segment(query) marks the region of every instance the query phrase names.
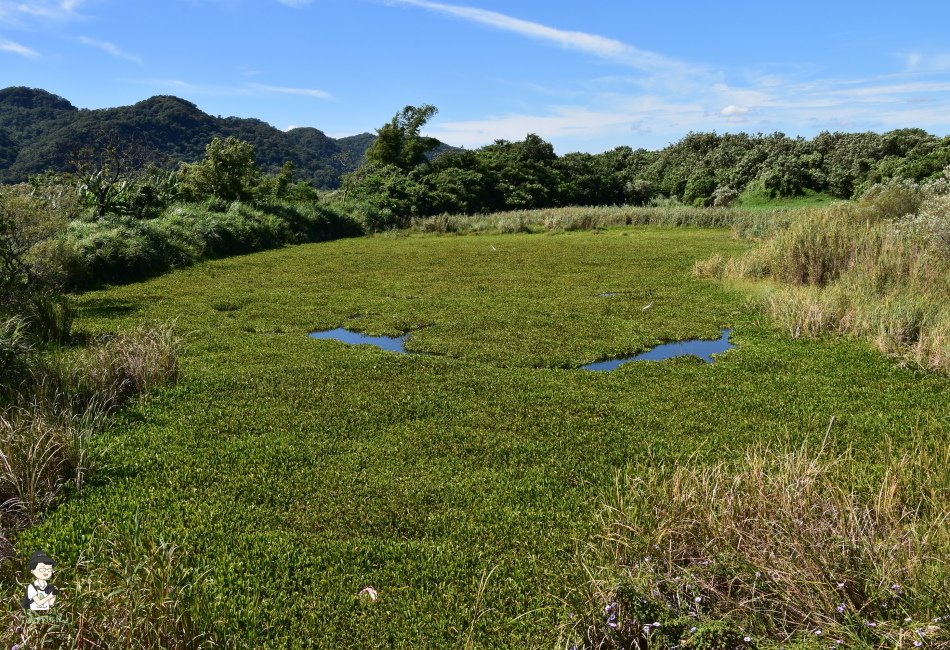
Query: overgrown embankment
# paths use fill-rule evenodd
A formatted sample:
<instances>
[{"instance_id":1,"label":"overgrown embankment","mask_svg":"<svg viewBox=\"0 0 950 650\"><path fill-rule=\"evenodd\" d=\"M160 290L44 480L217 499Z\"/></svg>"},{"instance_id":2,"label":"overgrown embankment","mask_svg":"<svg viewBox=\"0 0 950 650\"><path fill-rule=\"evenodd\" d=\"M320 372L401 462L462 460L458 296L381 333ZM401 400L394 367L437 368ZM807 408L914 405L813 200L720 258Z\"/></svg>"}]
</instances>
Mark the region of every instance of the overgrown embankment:
<instances>
[{"instance_id":1,"label":"overgrown embankment","mask_svg":"<svg viewBox=\"0 0 950 650\"><path fill-rule=\"evenodd\" d=\"M804 210L787 228L777 230L744 255L729 260L719 255L697 264L694 272L700 276L774 281L775 287L765 298L765 309L795 337L839 333L867 338L882 351L929 370L950 373L950 237L950 171L941 180L921 187L905 181L874 187L860 201Z\"/></svg>"}]
</instances>

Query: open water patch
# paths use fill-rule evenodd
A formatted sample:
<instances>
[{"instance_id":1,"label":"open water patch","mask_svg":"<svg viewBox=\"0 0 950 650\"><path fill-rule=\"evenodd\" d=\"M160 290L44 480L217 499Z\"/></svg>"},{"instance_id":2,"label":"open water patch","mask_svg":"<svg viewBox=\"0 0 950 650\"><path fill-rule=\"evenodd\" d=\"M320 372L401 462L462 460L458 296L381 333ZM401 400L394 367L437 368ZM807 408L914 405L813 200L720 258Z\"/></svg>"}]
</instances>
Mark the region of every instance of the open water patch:
<instances>
[{"instance_id":1,"label":"open water patch","mask_svg":"<svg viewBox=\"0 0 950 650\"><path fill-rule=\"evenodd\" d=\"M660 345L637 355L619 359L615 359L584 365L582 369L593 371L611 371L624 364L635 361L658 361L683 356L695 356L707 363L713 363L715 359L712 355L737 347L728 341L732 329L721 329L721 338L714 340L693 339L668 343Z\"/></svg>"},{"instance_id":2,"label":"open water patch","mask_svg":"<svg viewBox=\"0 0 950 650\"><path fill-rule=\"evenodd\" d=\"M713 355L737 347L728 341L732 329L721 329L721 338L713 340L694 339L663 344L639 354L624 358L607 360L581 366L581 369L593 371L610 371L626 363L634 361L658 361L683 356L695 356L707 363L715 362ZM404 354L432 355L432 353L407 351L405 345L410 333L394 337L382 335L374 336L342 328L311 332L309 336L315 339L326 339L335 340L352 345L369 344L384 350Z\"/></svg>"},{"instance_id":3,"label":"open water patch","mask_svg":"<svg viewBox=\"0 0 950 650\"><path fill-rule=\"evenodd\" d=\"M330 339L353 345L364 344L372 345L384 350L406 354L410 353L404 348L409 333L397 337L381 336L373 336L341 328L330 330L311 332L309 337L317 339Z\"/></svg>"}]
</instances>

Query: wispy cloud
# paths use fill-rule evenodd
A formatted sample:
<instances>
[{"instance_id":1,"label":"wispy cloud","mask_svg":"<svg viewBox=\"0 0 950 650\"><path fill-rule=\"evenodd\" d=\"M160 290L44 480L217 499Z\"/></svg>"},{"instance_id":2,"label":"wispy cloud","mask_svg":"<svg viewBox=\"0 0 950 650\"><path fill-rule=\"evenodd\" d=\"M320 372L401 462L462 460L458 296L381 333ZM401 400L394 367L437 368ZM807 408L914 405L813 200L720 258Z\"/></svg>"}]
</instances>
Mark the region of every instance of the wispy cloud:
<instances>
[{"instance_id":1,"label":"wispy cloud","mask_svg":"<svg viewBox=\"0 0 950 650\"><path fill-rule=\"evenodd\" d=\"M6 39L0 38L0 51L12 53L28 58L39 58L39 53L28 47L23 45Z\"/></svg>"},{"instance_id":2,"label":"wispy cloud","mask_svg":"<svg viewBox=\"0 0 950 650\"><path fill-rule=\"evenodd\" d=\"M144 62L138 55L131 54L122 50L116 44L87 37L81 37L80 42L85 45L99 49L108 54L114 57L137 63L140 65Z\"/></svg>"},{"instance_id":3,"label":"wispy cloud","mask_svg":"<svg viewBox=\"0 0 950 650\"><path fill-rule=\"evenodd\" d=\"M870 78L841 80L816 77L816 70L794 65L765 71L752 68L724 71L704 63L688 62L599 35L563 29L479 8L430 0L380 0L389 5L416 8L471 22L584 54L638 72L575 83L560 89L561 99L572 101L574 105L551 105L527 112L514 112L432 124L429 133L452 144L476 147L498 138L521 139L529 131L550 139L598 138L629 141L630 133L651 134L648 139L657 147L692 130L729 130L741 123L744 130L770 131L789 127L802 133L845 128L886 130L914 124L949 125L950 82L934 75L950 69L950 54L902 54L906 69ZM575 90L583 90L583 100L575 95Z\"/></svg>"},{"instance_id":4,"label":"wispy cloud","mask_svg":"<svg viewBox=\"0 0 950 650\"><path fill-rule=\"evenodd\" d=\"M267 93L286 94L312 97L329 100L334 98L331 94L325 91L317 89L299 88L293 87L275 86L255 83L248 84L249 88Z\"/></svg>"},{"instance_id":5,"label":"wispy cloud","mask_svg":"<svg viewBox=\"0 0 950 650\"><path fill-rule=\"evenodd\" d=\"M16 24L26 18L54 20L64 20L76 17L83 0L31 0L27 2L18 0L0 0L0 19Z\"/></svg>"},{"instance_id":6,"label":"wispy cloud","mask_svg":"<svg viewBox=\"0 0 950 650\"><path fill-rule=\"evenodd\" d=\"M418 7L470 21L554 44L566 49L581 51L599 58L648 72L655 72L676 70L682 72L705 72L704 67L691 65L634 46L611 38L585 32L565 30L491 11L473 7L433 2L426 0L389 0L390 4Z\"/></svg>"},{"instance_id":7,"label":"wispy cloud","mask_svg":"<svg viewBox=\"0 0 950 650\"><path fill-rule=\"evenodd\" d=\"M943 72L950 71L950 54L946 53L928 54L917 52L913 52L900 55L903 59L907 70L913 72Z\"/></svg>"},{"instance_id":8,"label":"wispy cloud","mask_svg":"<svg viewBox=\"0 0 950 650\"><path fill-rule=\"evenodd\" d=\"M242 96L292 95L316 98L323 100L330 100L334 99L332 94L324 90L270 85L258 83L247 83L235 86L204 84L190 82L178 79L147 79L143 80L130 80L144 85L167 89L191 95Z\"/></svg>"},{"instance_id":9,"label":"wispy cloud","mask_svg":"<svg viewBox=\"0 0 950 650\"><path fill-rule=\"evenodd\" d=\"M313 0L278 0L279 3L289 7L296 8L301 8L307 6L311 4Z\"/></svg>"}]
</instances>

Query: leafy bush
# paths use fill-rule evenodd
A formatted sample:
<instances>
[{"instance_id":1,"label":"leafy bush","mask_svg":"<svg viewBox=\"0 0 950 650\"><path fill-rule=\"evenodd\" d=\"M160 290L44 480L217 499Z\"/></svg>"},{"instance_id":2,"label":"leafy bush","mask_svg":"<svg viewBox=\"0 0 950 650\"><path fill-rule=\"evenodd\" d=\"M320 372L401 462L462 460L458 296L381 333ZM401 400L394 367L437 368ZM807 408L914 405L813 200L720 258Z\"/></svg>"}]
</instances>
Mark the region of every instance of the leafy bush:
<instances>
[{"instance_id":1,"label":"leafy bush","mask_svg":"<svg viewBox=\"0 0 950 650\"><path fill-rule=\"evenodd\" d=\"M33 350L27 331L27 324L19 315L0 320L0 398L9 399L15 391L18 384L26 376L30 366L28 358Z\"/></svg>"},{"instance_id":2,"label":"leafy bush","mask_svg":"<svg viewBox=\"0 0 950 650\"><path fill-rule=\"evenodd\" d=\"M257 207L239 202L229 203L224 211L218 211L213 199L203 204L181 204L168 209L159 217L145 221L126 218L107 219L92 223L73 221L69 226L64 238L78 259L75 265L86 270L85 275L76 278L73 287L80 287L103 282L117 284L138 280L192 264L202 259L225 257L277 247L290 243L325 240L341 236L352 236L362 232L353 220L320 206L283 203Z\"/></svg>"}]
</instances>

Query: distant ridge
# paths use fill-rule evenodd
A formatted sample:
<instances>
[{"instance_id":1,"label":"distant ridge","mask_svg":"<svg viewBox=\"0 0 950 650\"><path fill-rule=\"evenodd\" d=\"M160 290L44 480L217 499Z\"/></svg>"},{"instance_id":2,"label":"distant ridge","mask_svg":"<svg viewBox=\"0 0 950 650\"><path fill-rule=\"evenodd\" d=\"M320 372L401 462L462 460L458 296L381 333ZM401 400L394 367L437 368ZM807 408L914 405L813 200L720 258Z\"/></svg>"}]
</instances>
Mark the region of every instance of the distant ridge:
<instances>
[{"instance_id":1,"label":"distant ridge","mask_svg":"<svg viewBox=\"0 0 950 650\"><path fill-rule=\"evenodd\" d=\"M0 183L23 182L30 176L50 169L62 171L67 169L70 155L83 147L96 145L97 141L119 138L136 144L157 160L172 164L182 161L191 162L201 158L208 143L215 137L235 136L254 145L259 166L266 171L275 171L288 159L296 166L298 180L308 181L321 188L338 187L342 175L357 168L376 136L370 132L334 140L316 128L305 127L282 131L258 119L212 116L201 111L195 104L175 96L158 95L129 106L94 110L77 108L66 99L41 89L9 87L0 91Z\"/></svg>"}]
</instances>

